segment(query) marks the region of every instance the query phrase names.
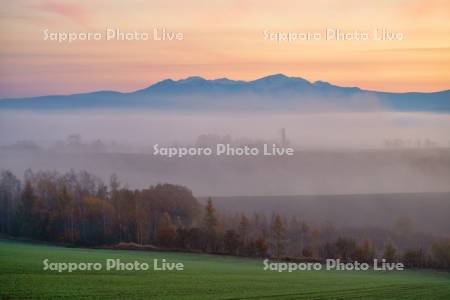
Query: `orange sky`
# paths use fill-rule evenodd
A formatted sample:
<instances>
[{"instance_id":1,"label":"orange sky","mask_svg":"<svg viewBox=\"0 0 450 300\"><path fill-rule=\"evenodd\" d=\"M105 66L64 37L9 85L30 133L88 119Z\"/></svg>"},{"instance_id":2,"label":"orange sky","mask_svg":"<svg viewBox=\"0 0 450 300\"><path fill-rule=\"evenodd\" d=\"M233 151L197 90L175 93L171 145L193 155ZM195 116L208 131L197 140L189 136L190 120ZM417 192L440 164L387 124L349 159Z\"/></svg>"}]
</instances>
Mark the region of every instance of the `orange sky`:
<instances>
[{"instance_id":1,"label":"orange sky","mask_svg":"<svg viewBox=\"0 0 450 300\"><path fill-rule=\"evenodd\" d=\"M394 0L364 1L349 0L345 1L259 1L255 0L207 1L118 1L82 0L76 1L36 0L14 0L0 5L0 97L10 97L73 93L97 90L133 91L165 78L177 79L195 75L211 79L222 77L249 80L275 73L302 77L310 81L321 80L344 86L357 86L368 89L392 91L434 91L450 89L450 0L415 1ZM51 32L103 32L110 27L128 31L152 32L155 27L184 33L183 41L79 41L68 43L45 41L43 32L46 28ZM329 41L277 42L264 40L264 30L275 32L325 32L326 28L337 28L348 32L356 30L372 33L374 28L384 28L405 34L401 41Z\"/></svg>"}]
</instances>

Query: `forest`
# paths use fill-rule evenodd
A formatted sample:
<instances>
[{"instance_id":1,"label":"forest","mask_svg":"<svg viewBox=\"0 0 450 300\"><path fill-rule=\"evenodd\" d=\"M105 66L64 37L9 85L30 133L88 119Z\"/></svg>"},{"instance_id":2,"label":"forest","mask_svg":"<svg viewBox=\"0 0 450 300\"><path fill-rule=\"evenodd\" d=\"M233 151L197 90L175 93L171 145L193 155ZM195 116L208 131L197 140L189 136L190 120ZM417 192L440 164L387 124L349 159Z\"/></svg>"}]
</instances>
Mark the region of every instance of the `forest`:
<instances>
[{"instance_id":1,"label":"forest","mask_svg":"<svg viewBox=\"0 0 450 300\"><path fill-rule=\"evenodd\" d=\"M211 197L203 205L187 187L165 183L150 186L143 189L130 189L113 173L107 185L98 177L85 171L70 171L63 173L48 171L26 171L22 180L9 171L5 170L0 173L0 235L9 238L23 238L75 246L100 247L127 247L173 251L184 251L296 261L311 261L322 262L328 258L338 258L345 261L372 262L374 258L383 258L390 262L403 262L406 267L450 269L450 240L448 235L422 231L414 226L411 218L403 217L389 230L375 227L359 228L336 227L330 222L307 222L302 214L288 216L274 210L270 215L265 213L232 213L217 209Z\"/></svg>"}]
</instances>

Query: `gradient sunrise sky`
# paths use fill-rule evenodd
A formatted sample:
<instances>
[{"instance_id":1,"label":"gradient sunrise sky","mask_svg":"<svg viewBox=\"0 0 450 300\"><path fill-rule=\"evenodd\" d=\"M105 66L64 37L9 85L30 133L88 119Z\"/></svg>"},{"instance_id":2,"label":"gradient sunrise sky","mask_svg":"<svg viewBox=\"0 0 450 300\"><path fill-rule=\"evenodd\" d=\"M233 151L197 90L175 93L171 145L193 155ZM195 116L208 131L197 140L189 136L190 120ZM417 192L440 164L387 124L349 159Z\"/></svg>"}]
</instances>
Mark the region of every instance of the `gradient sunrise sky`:
<instances>
[{"instance_id":1,"label":"gradient sunrise sky","mask_svg":"<svg viewBox=\"0 0 450 300\"><path fill-rule=\"evenodd\" d=\"M342 1L259 1L255 0L205 1L116 1L85 0L71 1L41 0L3 1L0 7L0 97L14 97L74 93L101 90L131 91L142 88L165 78L179 79L195 75L211 79L225 77L236 79L249 80L276 73L302 77L311 81L321 80L344 86L358 86L366 89L392 91L434 91L450 89L450 0L420 1L416 0ZM263 30L275 32L324 32L326 28L337 28L346 31L358 30L372 32L374 28L384 28L405 34L402 41L310 41L290 43L278 43L264 39ZM151 32L155 27L184 33L184 41L82 41L65 43L43 40L43 30L47 29L52 32L104 32L106 28L118 28L124 31L142 31Z\"/></svg>"}]
</instances>

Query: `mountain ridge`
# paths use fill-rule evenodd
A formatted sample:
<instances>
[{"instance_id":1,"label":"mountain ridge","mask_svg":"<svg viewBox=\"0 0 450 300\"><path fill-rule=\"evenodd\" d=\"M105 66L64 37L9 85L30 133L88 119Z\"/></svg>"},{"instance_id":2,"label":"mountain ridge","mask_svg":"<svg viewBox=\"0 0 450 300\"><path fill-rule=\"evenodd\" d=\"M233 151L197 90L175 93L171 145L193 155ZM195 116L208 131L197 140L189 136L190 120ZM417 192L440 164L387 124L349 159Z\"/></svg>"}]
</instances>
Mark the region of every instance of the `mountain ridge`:
<instances>
[{"instance_id":1,"label":"mountain ridge","mask_svg":"<svg viewBox=\"0 0 450 300\"><path fill-rule=\"evenodd\" d=\"M358 87L348 87L338 86L328 82L319 80L311 82L301 77L290 77L280 73L248 81L223 78L209 80L199 76L192 76L179 80L167 79L159 81L144 88L129 92L105 91L98 91L66 95L54 95L18 98L8 98L0 99L0 109L60 109L83 108L140 108L173 109L179 108L192 109L211 108L211 103L217 109L224 109L229 105L250 109L290 109L294 107L301 108L319 103L323 106L334 106L344 108L354 108L358 109L365 100L373 98L381 106L391 110L414 111L450 112L450 90L434 92L391 92L364 90Z\"/></svg>"}]
</instances>

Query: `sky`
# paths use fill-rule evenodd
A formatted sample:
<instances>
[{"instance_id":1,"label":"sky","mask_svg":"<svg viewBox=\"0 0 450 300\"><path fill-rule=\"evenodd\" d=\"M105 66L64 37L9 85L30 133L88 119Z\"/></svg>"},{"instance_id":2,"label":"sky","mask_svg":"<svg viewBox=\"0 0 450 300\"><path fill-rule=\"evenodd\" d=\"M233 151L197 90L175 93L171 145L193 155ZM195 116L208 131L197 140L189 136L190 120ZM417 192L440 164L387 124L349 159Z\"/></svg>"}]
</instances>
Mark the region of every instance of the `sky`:
<instances>
[{"instance_id":1,"label":"sky","mask_svg":"<svg viewBox=\"0 0 450 300\"><path fill-rule=\"evenodd\" d=\"M437 91L450 89L450 1L446 0L390 0L368 1L345 0L339 1L291 1L287 0L267 1L248 0L210 1L138 0L134 1L102 0L57 1L53 0L2 0L0 7L0 98L60 94L68 94L101 90L131 91L143 88L166 78L179 79L195 75L209 79L224 78L250 80L276 73L305 78L310 81L320 80L343 86L358 86L365 89L401 92L406 91ZM147 32L151 39L133 41L101 40L62 42L44 39L44 31L55 33L73 32L77 33L98 32L105 34L107 28L115 28L125 32ZM318 32L324 35L320 40L281 42L265 39L264 31L274 33ZM367 32L372 36L367 40L325 40L326 28L347 32ZM163 28L168 32L183 33L183 40L161 41L152 40L155 27L160 33ZM373 31L377 28L400 34L403 38L394 40L373 40Z\"/></svg>"}]
</instances>

